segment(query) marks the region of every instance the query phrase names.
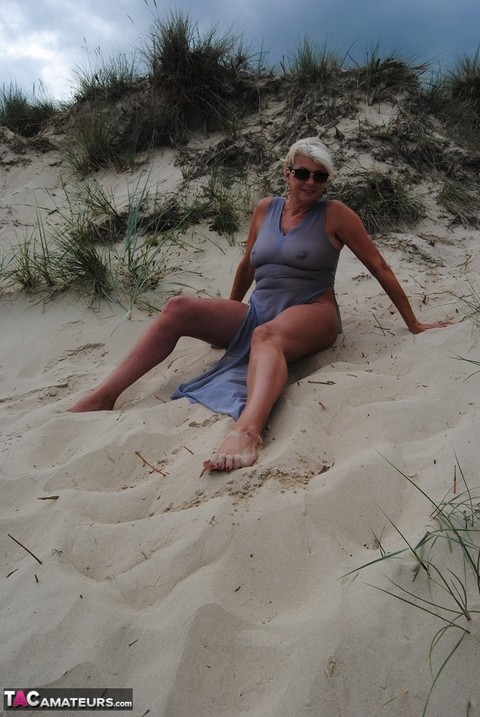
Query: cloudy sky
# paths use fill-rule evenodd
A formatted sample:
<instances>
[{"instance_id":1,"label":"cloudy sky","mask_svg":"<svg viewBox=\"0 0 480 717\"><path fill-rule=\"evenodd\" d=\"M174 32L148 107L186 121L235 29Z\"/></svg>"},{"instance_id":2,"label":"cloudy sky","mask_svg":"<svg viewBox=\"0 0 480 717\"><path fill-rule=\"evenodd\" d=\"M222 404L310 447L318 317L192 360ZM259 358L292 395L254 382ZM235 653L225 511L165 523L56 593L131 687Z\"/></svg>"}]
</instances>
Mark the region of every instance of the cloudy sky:
<instances>
[{"instance_id":1,"label":"cloudy sky","mask_svg":"<svg viewBox=\"0 0 480 717\"><path fill-rule=\"evenodd\" d=\"M0 86L16 85L29 91L43 84L49 97L68 100L74 88L74 69L94 63L97 51L105 59L121 53L134 53L143 47L155 15L165 18L171 10L181 10L203 30L216 25L222 32L232 29L243 36L245 45L254 53L263 47L270 65L289 57L305 36L343 55L348 53L361 64L376 45L383 55L393 52L398 56L442 67L451 66L458 58L475 53L480 43L480 0L335 0L315 0L300 3L293 0L201 0L178 2L159 0L0 0Z\"/></svg>"}]
</instances>

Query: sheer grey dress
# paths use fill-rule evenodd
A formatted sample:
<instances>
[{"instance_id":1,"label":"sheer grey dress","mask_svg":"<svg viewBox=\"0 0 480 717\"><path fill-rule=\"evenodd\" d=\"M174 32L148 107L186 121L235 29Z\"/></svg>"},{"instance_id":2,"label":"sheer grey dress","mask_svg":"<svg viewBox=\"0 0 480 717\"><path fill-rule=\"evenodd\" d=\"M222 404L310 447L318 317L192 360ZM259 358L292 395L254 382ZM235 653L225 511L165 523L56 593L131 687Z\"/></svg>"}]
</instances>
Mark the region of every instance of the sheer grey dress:
<instances>
[{"instance_id":1,"label":"sheer grey dress","mask_svg":"<svg viewBox=\"0 0 480 717\"><path fill-rule=\"evenodd\" d=\"M230 414L235 420L239 417L246 403L246 378L252 333L256 327L271 320L288 307L312 302L330 288L334 289L335 275L340 252L332 246L327 236L325 215L326 201L321 201L307 214L302 223L284 235L281 230L281 217L285 199L278 197L272 199L251 253L251 262L255 270L255 287L249 301L249 309L241 326L222 358L210 370L198 377L179 386L173 394L173 398L187 397L193 402L198 402L216 412Z\"/></svg>"}]
</instances>

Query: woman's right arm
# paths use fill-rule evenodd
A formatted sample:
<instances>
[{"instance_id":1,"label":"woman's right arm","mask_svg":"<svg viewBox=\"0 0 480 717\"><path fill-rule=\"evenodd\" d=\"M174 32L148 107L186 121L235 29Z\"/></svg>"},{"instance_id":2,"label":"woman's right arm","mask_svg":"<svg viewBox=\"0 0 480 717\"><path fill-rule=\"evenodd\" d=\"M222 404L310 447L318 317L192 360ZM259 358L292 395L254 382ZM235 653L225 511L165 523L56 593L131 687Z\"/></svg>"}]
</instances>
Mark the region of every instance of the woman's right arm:
<instances>
[{"instance_id":1,"label":"woman's right arm","mask_svg":"<svg viewBox=\"0 0 480 717\"><path fill-rule=\"evenodd\" d=\"M270 196L261 200L257 205L253 213L244 254L237 267L230 295L230 300L242 301L251 285L254 279L254 268L250 262L250 258L251 252L257 238L259 229L265 217L268 208L272 200Z\"/></svg>"}]
</instances>

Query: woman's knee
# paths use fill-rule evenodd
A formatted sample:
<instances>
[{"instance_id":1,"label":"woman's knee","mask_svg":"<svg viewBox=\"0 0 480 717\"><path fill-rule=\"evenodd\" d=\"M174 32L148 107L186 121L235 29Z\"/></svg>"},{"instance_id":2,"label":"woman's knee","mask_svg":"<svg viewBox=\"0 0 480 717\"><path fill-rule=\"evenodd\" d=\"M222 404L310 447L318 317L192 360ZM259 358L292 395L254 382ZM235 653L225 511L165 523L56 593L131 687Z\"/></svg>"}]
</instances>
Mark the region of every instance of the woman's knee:
<instances>
[{"instance_id":1,"label":"woman's knee","mask_svg":"<svg viewBox=\"0 0 480 717\"><path fill-rule=\"evenodd\" d=\"M252 348L268 343L273 345L277 345L281 349L281 337L269 321L256 327L253 332L251 343Z\"/></svg>"},{"instance_id":2,"label":"woman's knee","mask_svg":"<svg viewBox=\"0 0 480 717\"><path fill-rule=\"evenodd\" d=\"M199 301L196 297L191 297L179 295L170 298L165 304L156 319L155 327L160 331L164 332L166 331L177 340L181 337L192 333L192 329L198 321L198 308L195 303Z\"/></svg>"},{"instance_id":3,"label":"woman's knee","mask_svg":"<svg viewBox=\"0 0 480 717\"><path fill-rule=\"evenodd\" d=\"M159 316L168 317L173 320L180 321L184 318L188 318L191 317L195 309L195 302L199 301L196 297L192 297L181 295L177 295L168 299L163 308Z\"/></svg>"},{"instance_id":4,"label":"woman's knee","mask_svg":"<svg viewBox=\"0 0 480 717\"><path fill-rule=\"evenodd\" d=\"M299 335L297 331L290 331L274 320L258 326L253 332L251 346L252 350L267 345L276 349L283 354L289 364L307 356L326 349L334 343L338 336L338 323L336 317L330 322L326 322L321 331L315 332L306 332L306 335Z\"/></svg>"}]
</instances>

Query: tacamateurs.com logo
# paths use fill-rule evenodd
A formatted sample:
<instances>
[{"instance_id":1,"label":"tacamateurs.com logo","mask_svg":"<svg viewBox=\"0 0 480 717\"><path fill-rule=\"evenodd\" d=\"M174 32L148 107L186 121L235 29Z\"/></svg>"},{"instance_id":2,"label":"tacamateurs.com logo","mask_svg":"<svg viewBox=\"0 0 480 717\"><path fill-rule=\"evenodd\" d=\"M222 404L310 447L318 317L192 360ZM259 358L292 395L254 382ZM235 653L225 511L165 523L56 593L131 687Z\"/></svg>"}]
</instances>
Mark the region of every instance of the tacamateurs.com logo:
<instances>
[{"instance_id":1,"label":"tacamateurs.com logo","mask_svg":"<svg viewBox=\"0 0 480 717\"><path fill-rule=\"evenodd\" d=\"M133 710L133 690L120 688L114 689L62 689L48 688L36 689L14 688L4 688L3 693L4 710L15 710L28 708L32 710L116 710Z\"/></svg>"}]
</instances>

